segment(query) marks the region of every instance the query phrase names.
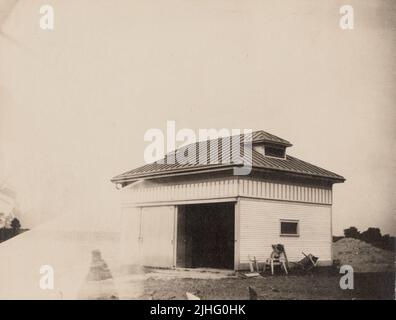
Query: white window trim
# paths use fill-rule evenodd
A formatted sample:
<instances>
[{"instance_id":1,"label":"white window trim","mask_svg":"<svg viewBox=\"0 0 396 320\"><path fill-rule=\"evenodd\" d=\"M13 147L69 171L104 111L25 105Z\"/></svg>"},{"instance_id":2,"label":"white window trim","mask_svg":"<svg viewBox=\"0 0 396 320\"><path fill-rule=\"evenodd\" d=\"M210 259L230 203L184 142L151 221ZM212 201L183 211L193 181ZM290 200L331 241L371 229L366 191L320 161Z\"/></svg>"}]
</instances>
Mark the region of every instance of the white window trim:
<instances>
[{"instance_id":1,"label":"white window trim","mask_svg":"<svg viewBox=\"0 0 396 320\"><path fill-rule=\"evenodd\" d=\"M282 237L299 237L300 235L300 222L299 220L287 219L280 219L279 224L279 235ZM295 234L283 234L281 230L281 228L282 222L297 223L297 233Z\"/></svg>"}]
</instances>

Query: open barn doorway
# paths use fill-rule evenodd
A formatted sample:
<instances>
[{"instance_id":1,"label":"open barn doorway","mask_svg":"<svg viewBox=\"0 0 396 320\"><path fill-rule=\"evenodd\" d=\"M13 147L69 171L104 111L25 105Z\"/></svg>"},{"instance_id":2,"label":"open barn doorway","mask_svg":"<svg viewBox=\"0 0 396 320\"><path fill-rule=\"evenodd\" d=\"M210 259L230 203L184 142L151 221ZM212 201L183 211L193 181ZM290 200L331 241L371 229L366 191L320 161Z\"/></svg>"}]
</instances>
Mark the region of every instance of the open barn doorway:
<instances>
[{"instance_id":1,"label":"open barn doorway","mask_svg":"<svg viewBox=\"0 0 396 320\"><path fill-rule=\"evenodd\" d=\"M235 203L214 203L212 204L202 204L184 205L178 206L177 225L177 239L176 266L190 268L207 268L234 269L234 244L235 234L234 230L235 212Z\"/></svg>"}]
</instances>

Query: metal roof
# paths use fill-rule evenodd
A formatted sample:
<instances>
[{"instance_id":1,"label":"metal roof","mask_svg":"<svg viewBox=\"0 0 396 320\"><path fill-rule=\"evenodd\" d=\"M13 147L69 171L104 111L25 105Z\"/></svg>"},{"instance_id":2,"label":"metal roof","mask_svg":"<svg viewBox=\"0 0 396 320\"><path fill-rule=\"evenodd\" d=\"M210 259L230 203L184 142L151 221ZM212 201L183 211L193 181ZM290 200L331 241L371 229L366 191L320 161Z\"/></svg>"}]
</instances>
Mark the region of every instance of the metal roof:
<instances>
[{"instance_id":1,"label":"metal roof","mask_svg":"<svg viewBox=\"0 0 396 320\"><path fill-rule=\"evenodd\" d=\"M282 145L286 147L289 147L293 145L288 141L286 140L269 133L262 130L259 131L256 131L252 133L252 139L253 143L262 142L267 142L269 143Z\"/></svg>"},{"instance_id":2,"label":"metal roof","mask_svg":"<svg viewBox=\"0 0 396 320\"><path fill-rule=\"evenodd\" d=\"M239 155L244 155L243 149L244 135L240 135L239 139L233 140L229 137L227 137L199 142L180 148L169 154L164 159L137 168L114 177L111 181L116 183L136 180L138 179L151 178L176 175L182 173L187 174L210 170L220 170L243 165L238 160ZM265 156L252 148L251 156L247 154L245 160L252 164L252 169L264 169L279 172L285 172L318 177L340 182L345 180L342 176L286 154L286 158L278 158ZM261 142L279 146L285 148L292 145L288 141L263 131L257 131L252 133L252 143L255 144ZM211 148L213 144L218 146L218 148ZM179 159L184 157L184 161L177 161ZM236 145L234 141L238 141Z\"/></svg>"}]
</instances>

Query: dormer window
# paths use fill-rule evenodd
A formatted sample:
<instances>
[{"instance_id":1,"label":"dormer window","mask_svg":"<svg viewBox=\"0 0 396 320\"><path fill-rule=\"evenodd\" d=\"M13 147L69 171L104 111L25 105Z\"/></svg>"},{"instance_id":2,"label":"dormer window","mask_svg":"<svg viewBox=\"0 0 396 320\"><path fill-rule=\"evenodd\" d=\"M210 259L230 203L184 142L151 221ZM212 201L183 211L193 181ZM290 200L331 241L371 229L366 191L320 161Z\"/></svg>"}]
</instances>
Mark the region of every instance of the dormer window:
<instances>
[{"instance_id":1,"label":"dormer window","mask_svg":"<svg viewBox=\"0 0 396 320\"><path fill-rule=\"evenodd\" d=\"M285 148L276 147L270 146L265 146L264 149L264 155L266 156L280 158L284 159L285 157Z\"/></svg>"},{"instance_id":2,"label":"dormer window","mask_svg":"<svg viewBox=\"0 0 396 320\"><path fill-rule=\"evenodd\" d=\"M272 158L276 158L284 160L286 159L286 149L293 145L288 141L283 139L276 136L270 134L264 131L258 131L253 133L253 138L252 142L254 151L259 152L262 156Z\"/></svg>"},{"instance_id":3,"label":"dormer window","mask_svg":"<svg viewBox=\"0 0 396 320\"><path fill-rule=\"evenodd\" d=\"M282 146L268 145L262 144L258 144L253 146L254 150L266 157L272 157L282 159L286 159L286 148Z\"/></svg>"}]
</instances>

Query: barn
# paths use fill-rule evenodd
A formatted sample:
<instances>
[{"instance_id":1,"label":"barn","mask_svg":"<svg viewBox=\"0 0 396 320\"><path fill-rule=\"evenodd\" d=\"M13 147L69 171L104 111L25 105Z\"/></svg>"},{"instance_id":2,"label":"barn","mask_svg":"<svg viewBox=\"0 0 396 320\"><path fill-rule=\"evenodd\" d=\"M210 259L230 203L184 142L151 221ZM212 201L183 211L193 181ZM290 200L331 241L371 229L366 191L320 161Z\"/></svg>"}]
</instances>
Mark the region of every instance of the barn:
<instances>
[{"instance_id":1,"label":"barn","mask_svg":"<svg viewBox=\"0 0 396 320\"><path fill-rule=\"evenodd\" d=\"M288 154L288 148L292 146L290 142L264 131L255 131L251 136L251 172L247 175L236 175L233 169L241 163L231 161L202 164L198 162L170 163L164 160L151 163L116 176L111 180L121 191L121 200L123 257L130 263L140 263L146 266L169 268L210 268L243 270L248 268L249 259L254 256L259 262L267 259L272 251L271 244L284 243L289 260L296 261L302 259L302 251L311 253L319 257L322 265L332 264L332 185L346 181L342 176L296 158ZM230 139L218 138L219 139L198 142L189 146L195 148L194 157L198 157L199 152L205 149L208 155L212 152L212 145L222 146L215 151L221 153L228 148ZM244 144L244 135L239 135L240 144ZM183 148L174 152L186 152Z\"/></svg>"}]
</instances>

